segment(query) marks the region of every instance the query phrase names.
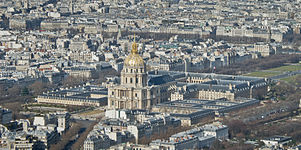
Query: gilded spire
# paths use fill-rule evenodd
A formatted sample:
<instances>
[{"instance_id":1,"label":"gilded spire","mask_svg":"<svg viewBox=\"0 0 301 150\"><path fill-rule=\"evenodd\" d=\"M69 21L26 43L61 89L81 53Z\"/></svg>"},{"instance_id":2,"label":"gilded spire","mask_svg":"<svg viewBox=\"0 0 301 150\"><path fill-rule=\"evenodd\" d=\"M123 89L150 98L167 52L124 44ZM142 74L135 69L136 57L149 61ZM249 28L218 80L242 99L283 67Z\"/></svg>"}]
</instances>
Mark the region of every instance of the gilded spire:
<instances>
[{"instance_id":1,"label":"gilded spire","mask_svg":"<svg viewBox=\"0 0 301 150\"><path fill-rule=\"evenodd\" d=\"M134 54L138 54L138 50L137 45L135 39L135 33L134 36L134 41L132 45L132 48L131 53Z\"/></svg>"},{"instance_id":2,"label":"gilded spire","mask_svg":"<svg viewBox=\"0 0 301 150\"><path fill-rule=\"evenodd\" d=\"M129 54L128 56L124 61L124 66L128 67L132 67L139 68L145 67L144 61L142 57L138 54L138 49L135 39L135 34L134 36L134 40L132 44L132 48L130 56Z\"/></svg>"}]
</instances>

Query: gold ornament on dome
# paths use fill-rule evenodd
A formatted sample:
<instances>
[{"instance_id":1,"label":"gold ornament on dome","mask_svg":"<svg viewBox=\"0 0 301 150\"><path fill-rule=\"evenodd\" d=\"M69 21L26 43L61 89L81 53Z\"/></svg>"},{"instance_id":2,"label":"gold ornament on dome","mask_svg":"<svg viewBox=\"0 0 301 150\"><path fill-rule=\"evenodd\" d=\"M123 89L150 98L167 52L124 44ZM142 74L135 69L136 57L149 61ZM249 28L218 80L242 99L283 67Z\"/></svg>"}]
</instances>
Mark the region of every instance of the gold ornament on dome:
<instances>
[{"instance_id":1,"label":"gold ornament on dome","mask_svg":"<svg viewBox=\"0 0 301 150\"><path fill-rule=\"evenodd\" d=\"M134 54L138 54L138 50L136 42L134 41L133 45L132 43L132 48L131 53Z\"/></svg>"},{"instance_id":2,"label":"gold ornament on dome","mask_svg":"<svg viewBox=\"0 0 301 150\"><path fill-rule=\"evenodd\" d=\"M134 41L132 45L132 47L131 54L126 58L124 62L124 66L136 67L141 68L139 67L144 67L144 63L143 59L138 53L138 47L135 41L135 35L134 37Z\"/></svg>"}]
</instances>

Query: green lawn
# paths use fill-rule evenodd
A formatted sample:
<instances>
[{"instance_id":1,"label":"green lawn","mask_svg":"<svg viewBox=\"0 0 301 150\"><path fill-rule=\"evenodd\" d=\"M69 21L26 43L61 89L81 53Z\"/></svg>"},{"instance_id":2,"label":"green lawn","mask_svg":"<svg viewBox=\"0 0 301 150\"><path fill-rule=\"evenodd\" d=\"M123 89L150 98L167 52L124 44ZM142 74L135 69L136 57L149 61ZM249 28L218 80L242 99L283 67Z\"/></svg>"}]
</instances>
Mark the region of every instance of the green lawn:
<instances>
[{"instance_id":1,"label":"green lawn","mask_svg":"<svg viewBox=\"0 0 301 150\"><path fill-rule=\"evenodd\" d=\"M284 66L276 68L269 69L268 71L279 71L279 72L294 71L301 70L301 65L300 65L296 64L298 65L292 65Z\"/></svg>"},{"instance_id":2,"label":"green lawn","mask_svg":"<svg viewBox=\"0 0 301 150\"><path fill-rule=\"evenodd\" d=\"M290 71L294 71L301 70L301 65L299 64L293 64L295 65L291 65L283 66L279 67L266 70L264 70L253 72L246 74L245 75L245 76L262 77L271 77L277 75L279 75L285 72ZM291 80L294 78L290 77L282 80L285 80L283 81L287 80Z\"/></svg>"},{"instance_id":3,"label":"green lawn","mask_svg":"<svg viewBox=\"0 0 301 150\"><path fill-rule=\"evenodd\" d=\"M265 78L270 77L281 74L282 73L274 72L264 72L259 71L255 72L252 72L244 75L246 76L261 77L267 77Z\"/></svg>"}]
</instances>

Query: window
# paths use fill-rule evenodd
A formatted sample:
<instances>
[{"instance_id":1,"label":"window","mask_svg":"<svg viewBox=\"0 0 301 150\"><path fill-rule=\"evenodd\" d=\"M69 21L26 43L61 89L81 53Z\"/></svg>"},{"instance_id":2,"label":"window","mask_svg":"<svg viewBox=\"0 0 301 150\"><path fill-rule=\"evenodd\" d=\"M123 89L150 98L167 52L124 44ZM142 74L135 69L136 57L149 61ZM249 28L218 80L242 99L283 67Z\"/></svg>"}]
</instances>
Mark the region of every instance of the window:
<instances>
[{"instance_id":1,"label":"window","mask_svg":"<svg viewBox=\"0 0 301 150\"><path fill-rule=\"evenodd\" d=\"M114 95L114 92L112 90L112 95Z\"/></svg>"},{"instance_id":2,"label":"window","mask_svg":"<svg viewBox=\"0 0 301 150\"><path fill-rule=\"evenodd\" d=\"M138 83L138 78L136 78L136 83Z\"/></svg>"},{"instance_id":3,"label":"window","mask_svg":"<svg viewBox=\"0 0 301 150\"><path fill-rule=\"evenodd\" d=\"M130 78L130 83L133 83L132 78Z\"/></svg>"},{"instance_id":4,"label":"window","mask_svg":"<svg viewBox=\"0 0 301 150\"><path fill-rule=\"evenodd\" d=\"M139 96L137 95L139 94L135 93L135 97Z\"/></svg>"},{"instance_id":5,"label":"window","mask_svg":"<svg viewBox=\"0 0 301 150\"><path fill-rule=\"evenodd\" d=\"M128 82L126 77L126 84Z\"/></svg>"},{"instance_id":6,"label":"window","mask_svg":"<svg viewBox=\"0 0 301 150\"><path fill-rule=\"evenodd\" d=\"M111 101L111 105L114 106L114 101Z\"/></svg>"}]
</instances>

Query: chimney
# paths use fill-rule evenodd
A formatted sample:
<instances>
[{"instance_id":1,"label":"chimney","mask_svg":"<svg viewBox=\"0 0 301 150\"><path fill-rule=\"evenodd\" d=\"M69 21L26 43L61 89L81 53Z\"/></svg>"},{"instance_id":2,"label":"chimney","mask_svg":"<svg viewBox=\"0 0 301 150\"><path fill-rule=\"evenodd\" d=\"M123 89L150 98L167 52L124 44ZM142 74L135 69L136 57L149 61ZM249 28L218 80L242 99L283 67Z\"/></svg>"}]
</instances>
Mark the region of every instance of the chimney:
<instances>
[{"instance_id":1,"label":"chimney","mask_svg":"<svg viewBox=\"0 0 301 150\"><path fill-rule=\"evenodd\" d=\"M231 82L229 85L229 90L232 90L233 88Z\"/></svg>"},{"instance_id":2,"label":"chimney","mask_svg":"<svg viewBox=\"0 0 301 150\"><path fill-rule=\"evenodd\" d=\"M158 75L158 69L155 69L155 75Z\"/></svg>"},{"instance_id":3,"label":"chimney","mask_svg":"<svg viewBox=\"0 0 301 150\"><path fill-rule=\"evenodd\" d=\"M184 91L187 91L187 85L184 85L183 87Z\"/></svg>"}]
</instances>

